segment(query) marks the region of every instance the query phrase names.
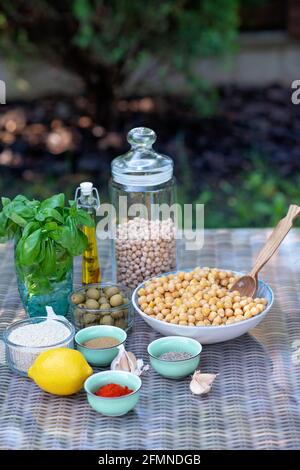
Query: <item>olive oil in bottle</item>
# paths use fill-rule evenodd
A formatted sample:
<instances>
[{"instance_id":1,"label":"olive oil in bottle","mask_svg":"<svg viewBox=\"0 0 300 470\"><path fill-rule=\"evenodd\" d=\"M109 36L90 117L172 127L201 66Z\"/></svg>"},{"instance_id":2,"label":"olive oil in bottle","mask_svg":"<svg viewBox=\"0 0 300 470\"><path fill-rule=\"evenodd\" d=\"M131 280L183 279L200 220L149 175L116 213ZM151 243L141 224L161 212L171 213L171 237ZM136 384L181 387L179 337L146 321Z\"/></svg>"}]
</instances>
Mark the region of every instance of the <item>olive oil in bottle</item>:
<instances>
[{"instance_id":1,"label":"olive oil in bottle","mask_svg":"<svg viewBox=\"0 0 300 470\"><path fill-rule=\"evenodd\" d=\"M88 245L82 256L82 284L99 283L101 278L98 254L96 234L96 228L84 226L82 228L83 233L87 236L88 241ZM76 189L75 198L77 207L88 212L91 217L96 221L96 215L100 202L99 195L97 189L93 187L93 184L89 182L84 182Z\"/></svg>"}]
</instances>

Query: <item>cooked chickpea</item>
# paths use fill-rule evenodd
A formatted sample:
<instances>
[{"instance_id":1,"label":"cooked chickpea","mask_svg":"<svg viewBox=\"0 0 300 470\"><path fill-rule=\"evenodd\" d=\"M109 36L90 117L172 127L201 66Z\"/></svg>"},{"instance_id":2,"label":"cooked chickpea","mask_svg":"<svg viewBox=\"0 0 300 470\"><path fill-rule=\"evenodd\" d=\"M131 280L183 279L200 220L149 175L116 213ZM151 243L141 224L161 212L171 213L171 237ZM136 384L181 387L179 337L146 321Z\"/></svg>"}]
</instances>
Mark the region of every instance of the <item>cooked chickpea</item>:
<instances>
[{"instance_id":1,"label":"cooked chickpea","mask_svg":"<svg viewBox=\"0 0 300 470\"><path fill-rule=\"evenodd\" d=\"M232 317L234 314L233 310L231 308L227 308L226 307L225 312L226 317Z\"/></svg>"},{"instance_id":2,"label":"cooked chickpea","mask_svg":"<svg viewBox=\"0 0 300 470\"><path fill-rule=\"evenodd\" d=\"M256 308L258 307L253 307L250 309L250 313L254 316L258 314L259 312L260 314L259 309Z\"/></svg>"},{"instance_id":3,"label":"cooked chickpea","mask_svg":"<svg viewBox=\"0 0 300 470\"><path fill-rule=\"evenodd\" d=\"M221 324L222 322L221 318L222 317L218 316L213 320L212 325L216 326Z\"/></svg>"},{"instance_id":4,"label":"cooked chickpea","mask_svg":"<svg viewBox=\"0 0 300 470\"><path fill-rule=\"evenodd\" d=\"M267 300L263 298L242 297L237 291L230 292L230 288L237 278L229 271L221 271L215 268L197 268L190 272L180 272L153 279L145 282L145 287L139 289L137 301L141 309L148 315L162 321L183 326L202 326L230 324L250 318L262 312L267 304Z\"/></svg>"},{"instance_id":5,"label":"cooked chickpea","mask_svg":"<svg viewBox=\"0 0 300 470\"><path fill-rule=\"evenodd\" d=\"M215 312L211 312L208 317L208 320L212 321L211 322L217 317L217 313Z\"/></svg>"},{"instance_id":6,"label":"cooked chickpea","mask_svg":"<svg viewBox=\"0 0 300 470\"><path fill-rule=\"evenodd\" d=\"M235 308L237 309L234 309L234 314L237 316L241 315L242 317L243 313L243 310L239 308Z\"/></svg>"}]
</instances>

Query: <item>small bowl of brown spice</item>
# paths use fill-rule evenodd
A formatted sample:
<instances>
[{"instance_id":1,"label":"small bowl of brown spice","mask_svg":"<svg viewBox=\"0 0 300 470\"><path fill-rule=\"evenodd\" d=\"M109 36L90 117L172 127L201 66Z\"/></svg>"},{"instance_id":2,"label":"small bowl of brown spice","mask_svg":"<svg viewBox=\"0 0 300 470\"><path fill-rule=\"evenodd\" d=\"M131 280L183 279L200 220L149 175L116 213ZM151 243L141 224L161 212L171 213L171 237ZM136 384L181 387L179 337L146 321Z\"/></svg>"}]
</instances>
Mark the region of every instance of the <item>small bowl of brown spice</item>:
<instances>
[{"instance_id":1,"label":"small bowl of brown spice","mask_svg":"<svg viewBox=\"0 0 300 470\"><path fill-rule=\"evenodd\" d=\"M75 336L75 341L78 349L84 356L89 363L96 366L109 366L113 360L117 355L119 351L119 346L125 342L127 338L127 334L123 329L112 326L101 325L97 326L93 326L82 329Z\"/></svg>"}]
</instances>

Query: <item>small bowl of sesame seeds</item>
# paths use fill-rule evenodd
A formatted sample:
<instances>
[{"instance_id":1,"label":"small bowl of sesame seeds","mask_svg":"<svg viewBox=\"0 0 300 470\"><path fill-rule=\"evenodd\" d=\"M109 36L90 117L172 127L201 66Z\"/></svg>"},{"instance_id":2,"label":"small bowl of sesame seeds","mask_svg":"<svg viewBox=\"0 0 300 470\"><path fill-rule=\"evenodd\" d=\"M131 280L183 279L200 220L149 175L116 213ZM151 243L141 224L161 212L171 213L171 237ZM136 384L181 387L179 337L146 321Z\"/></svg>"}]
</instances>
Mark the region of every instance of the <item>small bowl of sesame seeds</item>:
<instances>
[{"instance_id":1,"label":"small bowl of sesame seeds","mask_svg":"<svg viewBox=\"0 0 300 470\"><path fill-rule=\"evenodd\" d=\"M132 300L135 309L146 322L155 330L166 336L184 336L197 339L203 344L216 343L229 340L240 336L255 327L265 318L271 307L274 297L272 289L265 283L259 280L255 298L243 297L236 291L231 292L230 288L242 273L214 268L207 268L197 267L189 270L172 272L149 279L138 286L133 293Z\"/></svg>"}]
</instances>

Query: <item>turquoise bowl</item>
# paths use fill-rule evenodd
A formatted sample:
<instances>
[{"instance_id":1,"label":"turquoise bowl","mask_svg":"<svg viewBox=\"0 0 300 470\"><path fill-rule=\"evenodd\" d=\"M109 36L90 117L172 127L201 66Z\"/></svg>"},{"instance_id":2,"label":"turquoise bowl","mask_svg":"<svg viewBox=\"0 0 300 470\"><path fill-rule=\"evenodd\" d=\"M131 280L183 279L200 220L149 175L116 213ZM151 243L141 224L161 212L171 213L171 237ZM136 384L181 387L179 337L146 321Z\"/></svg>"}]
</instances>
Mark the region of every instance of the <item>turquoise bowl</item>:
<instances>
[{"instance_id":1,"label":"turquoise bowl","mask_svg":"<svg viewBox=\"0 0 300 470\"><path fill-rule=\"evenodd\" d=\"M168 336L156 340L150 343L148 347L148 353L150 357L150 362L153 368L161 375L166 378L177 379L185 377L192 374L195 371L199 364L202 347L200 343L192 338L175 336ZM159 359L159 356L168 352L186 352L192 354L192 357L188 359L183 359L174 361L170 361Z\"/></svg>"},{"instance_id":2,"label":"turquoise bowl","mask_svg":"<svg viewBox=\"0 0 300 470\"><path fill-rule=\"evenodd\" d=\"M118 347L125 342L127 338L127 334L123 329L112 326L101 325L97 326L93 326L85 328L79 331L75 336L75 340L78 350L83 354L86 359L91 365L98 366L106 366L110 365L113 360L117 355L119 351ZM120 343L116 346L105 348L101 348L95 349L89 348L84 346L83 343L91 339L94 339L100 337L106 337L112 337L116 338Z\"/></svg>"},{"instance_id":3,"label":"turquoise bowl","mask_svg":"<svg viewBox=\"0 0 300 470\"><path fill-rule=\"evenodd\" d=\"M90 405L94 410L104 415L115 417L124 415L134 408L138 402L140 395L140 389L142 384L141 379L137 376L128 372L120 371L104 371L91 375L85 382L84 387L87 394L87 398ZM110 383L116 383L123 386L126 386L130 389L135 390L130 394L125 396L112 398L104 397L100 397L94 394L94 392L103 386Z\"/></svg>"}]
</instances>

